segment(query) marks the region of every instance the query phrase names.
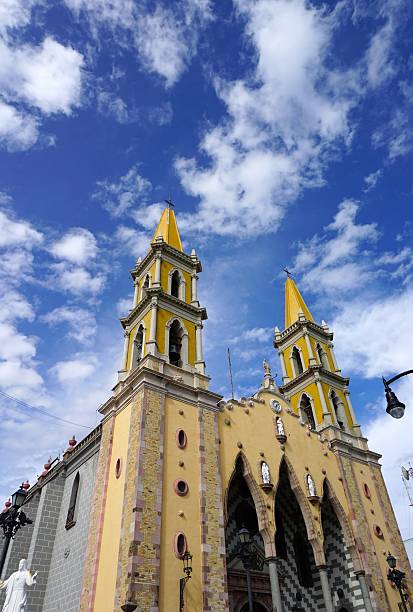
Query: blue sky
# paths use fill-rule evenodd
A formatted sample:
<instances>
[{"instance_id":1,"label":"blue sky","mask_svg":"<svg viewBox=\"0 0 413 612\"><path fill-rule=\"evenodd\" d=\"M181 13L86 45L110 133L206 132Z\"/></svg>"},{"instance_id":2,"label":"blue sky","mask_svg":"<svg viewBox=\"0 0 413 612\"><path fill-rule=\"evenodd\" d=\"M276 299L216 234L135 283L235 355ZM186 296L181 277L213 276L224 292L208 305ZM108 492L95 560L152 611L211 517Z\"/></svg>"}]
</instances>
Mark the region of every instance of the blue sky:
<instances>
[{"instance_id":1,"label":"blue sky","mask_svg":"<svg viewBox=\"0 0 413 612\"><path fill-rule=\"evenodd\" d=\"M410 513L400 482L399 465L411 459L412 411L399 423L384 414L380 377L412 367L413 265L412 237L413 61L411 6L408 0L309 2L302 0L197 0L142 2L131 0L7 0L0 5L0 247L2 251L0 310L0 388L5 392L72 422L92 426L98 422L97 408L107 397L120 364L123 341L118 317L126 313L133 293L129 270L146 249L166 197L172 197L186 251L195 247L203 263L199 294L210 315L204 331L205 355L214 390L228 396L226 350L231 346L237 395L252 393L260 386L264 356L280 371L272 343L273 327L283 327L283 266L290 268L317 321L326 320L334 331L337 357L344 373L351 377L352 400L373 449L383 453L384 471L404 534L412 536ZM79 438L88 430L54 420L3 398L1 402L0 494L6 499L23 478L33 481L47 458L65 449L72 432ZM407 404L413 392L413 382L406 378L396 389Z\"/></svg>"}]
</instances>

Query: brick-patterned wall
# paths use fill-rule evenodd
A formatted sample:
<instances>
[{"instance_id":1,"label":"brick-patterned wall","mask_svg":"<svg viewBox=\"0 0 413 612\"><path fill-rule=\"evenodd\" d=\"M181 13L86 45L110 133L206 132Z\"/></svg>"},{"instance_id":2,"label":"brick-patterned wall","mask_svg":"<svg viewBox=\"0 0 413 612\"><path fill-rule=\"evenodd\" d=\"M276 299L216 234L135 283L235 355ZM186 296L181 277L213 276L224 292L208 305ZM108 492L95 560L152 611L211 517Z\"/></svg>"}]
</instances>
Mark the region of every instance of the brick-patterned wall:
<instances>
[{"instance_id":1,"label":"brick-patterned wall","mask_svg":"<svg viewBox=\"0 0 413 612\"><path fill-rule=\"evenodd\" d=\"M102 425L102 430L100 448L97 466L96 476L90 516L88 540L86 550L80 606L79 611L84 612L93 610L93 602L97 576L100 544L101 539L106 497L106 489L110 463L113 438L114 418L113 416Z\"/></svg>"},{"instance_id":2,"label":"brick-patterned wall","mask_svg":"<svg viewBox=\"0 0 413 612\"><path fill-rule=\"evenodd\" d=\"M162 495L163 431L163 422L165 395L161 390L146 388L143 393L143 397L138 397L132 412L124 502L125 513L123 517L118 569L116 605L122 605L128 598L137 604L137 609L143 612L155 612L159 607L160 538ZM138 408L142 402L142 410Z\"/></svg>"},{"instance_id":3,"label":"brick-patterned wall","mask_svg":"<svg viewBox=\"0 0 413 612\"><path fill-rule=\"evenodd\" d=\"M224 522L222 500L221 480L219 470L217 413L205 409L200 411L200 451L201 485L202 548L204 612L218 612L228 610L228 600L226 580L225 545Z\"/></svg>"},{"instance_id":4,"label":"brick-patterned wall","mask_svg":"<svg viewBox=\"0 0 413 612\"><path fill-rule=\"evenodd\" d=\"M39 490L24 506L24 511L28 517L33 521L33 525L27 525L18 531L14 539L10 544L8 554L1 578L3 579L7 578L12 573L18 569L18 565L20 560L28 557L30 545L33 534L41 493ZM4 603L5 595L5 591L0 591L0 608ZM0 540L0 546L3 546L3 540ZM36 588L36 585L31 588Z\"/></svg>"},{"instance_id":5,"label":"brick-patterned wall","mask_svg":"<svg viewBox=\"0 0 413 612\"><path fill-rule=\"evenodd\" d=\"M60 513L57 528L43 608L43 612L77 612L79 608L83 571L83 567L89 527L90 511L99 453L95 453L91 458L75 470L66 478ZM65 529L66 519L74 478L78 472L80 476L80 480L75 517L76 523L70 530Z\"/></svg>"},{"instance_id":6,"label":"brick-patterned wall","mask_svg":"<svg viewBox=\"0 0 413 612\"><path fill-rule=\"evenodd\" d=\"M351 513L353 530L358 548L367 565L366 569L366 578L372 585L377 603L376 609L385 612L391 609L384 586L379 565L377 560L372 542L367 520L359 489L354 472L354 462L342 455L337 456L342 475L344 487L349 504Z\"/></svg>"},{"instance_id":7,"label":"brick-patterned wall","mask_svg":"<svg viewBox=\"0 0 413 612\"><path fill-rule=\"evenodd\" d=\"M27 607L30 612L42 612L43 608L43 604L55 537L57 524L59 516L65 480L63 475L60 472L58 475L43 486L39 503L38 510L30 546L27 557L29 566L38 573L36 585L28 591Z\"/></svg>"}]
</instances>

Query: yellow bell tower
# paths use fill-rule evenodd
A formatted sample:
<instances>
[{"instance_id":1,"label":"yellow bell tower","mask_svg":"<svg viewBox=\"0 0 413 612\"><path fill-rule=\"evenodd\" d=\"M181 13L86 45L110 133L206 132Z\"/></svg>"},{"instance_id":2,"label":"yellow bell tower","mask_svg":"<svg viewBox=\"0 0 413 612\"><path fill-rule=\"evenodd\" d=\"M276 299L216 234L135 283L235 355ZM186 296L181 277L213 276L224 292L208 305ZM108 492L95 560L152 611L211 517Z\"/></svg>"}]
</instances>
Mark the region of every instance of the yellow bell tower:
<instances>
[{"instance_id":1,"label":"yellow bell tower","mask_svg":"<svg viewBox=\"0 0 413 612\"><path fill-rule=\"evenodd\" d=\"M200 307L197 296L197 274L202 268L194 250L188 255L184 253L173 209L169 205L164 211L153 237L149 252L143 260L139 259L131 273L135 286L133 306L128 316L121 319L124 330L125 339L122 368L119 373L119 379L123 380L147 354L159 357L169 364L190 372L204 374L205 368L202 351L202 321L207 318L206 309Z\"/></svg>"},{"instance_id":2,"label":"yellow bell tower","mask_svg":"<svg viewBox=\"0 0 413 612\"><path fill-rule=\"evenodd\" d=\"M283 377L283 383L280 389L289 400L303 423L316 430L331 425L339 427L343 430L354 435L360 435L360 428L356 421L348 389L349 379L342 376L334 355L333 334L323 320L320 326L315 322L299 290L288 272L285 287L285 328L282 332L276 327L274 343L280 357Z\"/></svg>"}]
</instances>

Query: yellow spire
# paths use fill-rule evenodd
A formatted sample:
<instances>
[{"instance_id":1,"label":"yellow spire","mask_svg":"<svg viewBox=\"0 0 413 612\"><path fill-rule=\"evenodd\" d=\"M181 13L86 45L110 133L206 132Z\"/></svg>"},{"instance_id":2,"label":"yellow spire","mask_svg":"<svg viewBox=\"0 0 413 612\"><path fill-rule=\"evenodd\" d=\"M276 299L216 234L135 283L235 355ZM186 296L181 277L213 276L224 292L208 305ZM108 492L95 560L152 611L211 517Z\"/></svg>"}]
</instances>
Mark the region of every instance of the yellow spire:
<instances>
[{"instance_id":1,"label":"yellow spire","mask_svg":"<svg viewBox=\"0 0 413 612\"><path fill-rule=\"evenodd\" d=\"M155 241L158 236L162 236L162 237L167 244L180 251L183 252L182 244L180 237L174 212L172 208L169 205L163 212L160 220L156 230L153 237L152 242Z\"/></svg>"},{"instance_id":2,"label":"yellow spire","mask_svg":"<svg viewBox=\"0 0 413 612\"><path fill-rule=\"evenodd\" d=\"M314 321L314 320L299 291L293 279L289 275L286 280L285 289L285 328L287 328L299 319L299 313L303 313L303 314L307 320Z\"/></svg>"}]
</instances>

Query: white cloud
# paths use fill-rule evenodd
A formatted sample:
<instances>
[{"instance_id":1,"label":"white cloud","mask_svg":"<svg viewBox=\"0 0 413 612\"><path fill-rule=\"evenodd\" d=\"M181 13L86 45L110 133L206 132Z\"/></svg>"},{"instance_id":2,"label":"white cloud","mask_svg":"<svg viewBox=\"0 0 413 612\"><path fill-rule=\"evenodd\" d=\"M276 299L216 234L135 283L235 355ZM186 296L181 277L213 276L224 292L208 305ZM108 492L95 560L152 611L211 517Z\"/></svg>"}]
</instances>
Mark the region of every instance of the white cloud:
<instances>
[{"instance_id":1,"label":"white cloud","mask_svg":"<svg viewBox=\"0 0 413 612\"><path fill-rule=\"evenodd\" d=\"M43 238L42 234L35 229L33 227L30 223L22 220L16 220L11 211L0 210L0 247L23 246L27 249L30 249L42 242Z\"/></svg>"},{"instance_id":2,"label":"white cloud","mask_svg":"<svg viewBox=\"0 0 413 612\"><path fill-rule=\"evenodd\" d=\"M135 23L135 14L136 6L134 0L64 0L68 8L74 12L78 19L82 17L81 13L87 14L91 25L94 31L102 24L116 28L120 27L128 29Z\"/></svg>"},{"instance_id":3,"label":"white cloud","mask_svg":"<svg viewBox=\"0 0 413 612\"><path fill-rule=\"evenodd\" d=\"M145 256L150 244L150 239L147 234L136 229L126 226L119 226L116 230L114 237L114 243L118 251L130 255L135 258Z\"/></svg>"},{"instance_id":4,"label":"white cloud","mask_svg":"<svg viewBox=\"0 0 413 612\"><path fill-rule=\"evenodd\" d=\"M127 298L123 298L118 301L116 305L116 310L119 317L123 317L131 310L133 303L133 295L131 295Z\"/></svg>"},{"instance_id":5,"label":"white cloud","mask_svg":"<svg viewBox=\"0 0 413 612\"><path fill-rule=\"evenodd\" d=\"M352 72L340 73L328 68L330 49L338 15L326 13L325 8L319 10L302 0L288 0L245 2L241 0L235 4L246 25L246 32L257 56L255 71L250 77L232 82L216 81L217 94L226 105L227 118L207 131L200 145L201 154L210 158L210 166L199 166L195 159L177 159L176 168L186 193L201 199L196 215L188 215L181 220L181 227L188 232L194 230L242 236L276 231L284 213L285 206L296 198L302 189L322 185L323 168L333 151L337 154L337 147L348 144L352 138L347 115L357 100L357 80Z\"/></svg>"},{"instance_id":6,"label":"white cloud","mask_svg":"<svg viewBox=\"0 0 413 612\"><path fill-rule=\"evenodd\" d=\"M98 250L96 240L94 236L89 230L82 228L71 228L61 239L57 241L51 246L50 251L56 258L63 259L75 264L86 264L95 258Z\"/></svg>"},{"instance_id":7,"label":"white cloud","mask_svg":"<svg viewBox=\"0 0 413 612\"><path fill-rule=\"evenodd\" d=\"M376 171L371 173L365 177L364 176L364 181L366 185L364 191L367 192L374 188L384 172L380 168Z\"/></svg>"},{"instance_id":8,"label":"white cloud","mask_svg":"<svg viewBox=\"0 0 413 612\"><path fill-rule=\"evenodd\" d=\"M88 378L94 373L97 364L95 356L85 356L65 361L58 362L49 370L51 374L55 376L62 385L72 385Z\"/></svg>"},{"instance_id":9,"label":"white cloud","mask_svg":"<svg viewBox=\"0 0 413 612\"><path fill-rule=\"evenodd\" d=\"M28 45L16 48L9 46L0 40L0 90L7 96L18 100L22 100L39 109L46 114L58 113L71 114L73 108L79 105L81 100L81 70L83 62L83 58L81 54L70 47L66 47L47 36L40 47L36 47Z\"/></svg>"},{"instance_id":10,"label":"white cloud","mask_svg":"<svg viewBox=\"0 0 413 612\"><path fill-rule=\"evenodd\" d=\"M105 283L105 275L101 273L91 273L86 268L72 265L65 262L55 264L51 264L52 276L49 280L49 286L52 288L57 288L62 291L74 294L76 296L80 296L88 294L95 295L103 290Z\"/></svg>"},{"instance_id":11,"label":"white cloud","mask_svg":"<svg viewBox=\"0 0 413 612\"><path fill-rule=\"evenodd\" d=\"M391 56L393 49L393 39L395 31L394 23L392 19L388 19L384 26L376 32L371 41L367 54L367 79L370 86L375 87L379 86L394 76L396 69L392 61Z\"/></svg>"},{"instance_id":12,"label":"white cloud","mask_svg":"<svg viewBox=\"0 0 413 612\"><path fill-rule=\"evenodd\" d=\"M101 203L101 204L113 217L119 217L131 209L132 206L137 206L139 202L144 202L152 186L150 182L139 174L139 164L134 164L125 175L121 176L117 182L112 182L105 180L97 182L97 191L93 194L93 198Z\"/></svg>"},{"instance_id":13,"label":"white cloud","mask_svg":"<svg viewBox=\"0 0 413 612\"><path fill-rule=\"evenodd\" d=\"M344 369L368 378L386 375L411 368L413 339L413 329L411 322L413 315L413 288L411 287L397 293L392 293L383 298L375 298L367 297L346 303L333 321L331 327L335 332L340 365Z\"/></svg>"},{"instance_id":14,"label":"white cloud","mask_svg":"<svg viewBox=\"0 0 413 612\"><path fill-rule=\"evenodd\" d=\"M374 245L380 236L375 223L362 224L355 221L360 207L358 202L351 200L344 200L339 206L333 221L325 228L326 234L322 236L314 236L310 239L297 245L297 254L294 260L294 271L302 274L302 287L313 291L331 293L335 295L339 292L345 292L360 286L368 279L372 280L371 260L368 253L364 250L366 246Z\"/></svg>"},{"instance_id":15,"label":"white cloud","mask_svg":"<svg viewBox=\"0 0 413 612\"><path fill-rule=\"evenodd\" d=\"M0 300L0 321L6 321L18 319L25 319L31 322L34 318L34 312L32 306L22 294L9 288L7 292L4 292Z\"/></svg>"},{"instance_id":16,"label":"white cloud","mask_svg":"<svg viewBox=\"0 0 413 612\"><path fill-rule=\"evenodd\" d=\"M35 144L38 138L38 123L35 117L33 117L23 112L19 112L12 106L5 103L0 99L0 143L3 143L5 148L10 152L29 149Z\"/></svg>"},{"instance_id":17,"label":"white cloud","mask_svg":"<svg viewBox=\"0 0 413 612\"><path fill-rule=\"evenodd\" d=\"M5 33L8 28L10 29L23 26L28 24L30 20L32 6L36 3L37 0L2 0L0 4L0 32Z\"/></svg>"},{"instance_id":18,"label":"white cloud","mask_svg":"<svg viewBox=\"0 0 413 612\"><path fill-rule=\"evenodd\" d=\"M271 328L251 328L244 331L236 335L236 336L232 341L233 344L238 344L246 342L259 343L272 343L273 329Z\"/></svg>"},{"instance_id":19,"label":"white cloud","mask_svg":"<svg viewBox=\"0 0 413 612\"><path fill-rule=\"evenodd\" d=\"M97 328L94 314L86 309L67 306L62 306L55 309L43 316L42 320L52 326L67 324L69 328L68 334L68 338L73 339L82 344L87 344L95 337Z\"/></svg>"}]
</instances>

